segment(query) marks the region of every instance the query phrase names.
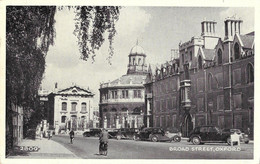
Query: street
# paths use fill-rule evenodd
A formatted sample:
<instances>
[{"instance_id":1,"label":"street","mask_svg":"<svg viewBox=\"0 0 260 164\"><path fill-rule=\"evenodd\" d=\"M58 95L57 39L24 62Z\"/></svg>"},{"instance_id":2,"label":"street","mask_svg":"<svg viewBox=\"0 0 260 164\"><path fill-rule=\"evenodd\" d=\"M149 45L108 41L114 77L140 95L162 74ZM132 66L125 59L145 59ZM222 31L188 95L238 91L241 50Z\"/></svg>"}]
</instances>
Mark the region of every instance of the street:
<instances>
[{"instance_id":1,"label":"street","mask_svg":"<svg viewBox=\"0 0 260 164\"><path fill-rule=\"evenodd\" d=\"M74 153L78 158L89 159L103 158L114 159L253 159L253 143L246 144L242 143L240 147L236 146L233 147L229 146L225 143L210 144L198 145L194 145L184 140L178 143L174 142L156 142L156 143L148 141L119 140L111 139L109 140L108 153L108 157L100 156L98 150L99 142L98 138L92 137L88 137L76 136L73 144L70 144L69 136L61 135L56 136L51 139L61 144Z\"/></svg>"}]
</instances>

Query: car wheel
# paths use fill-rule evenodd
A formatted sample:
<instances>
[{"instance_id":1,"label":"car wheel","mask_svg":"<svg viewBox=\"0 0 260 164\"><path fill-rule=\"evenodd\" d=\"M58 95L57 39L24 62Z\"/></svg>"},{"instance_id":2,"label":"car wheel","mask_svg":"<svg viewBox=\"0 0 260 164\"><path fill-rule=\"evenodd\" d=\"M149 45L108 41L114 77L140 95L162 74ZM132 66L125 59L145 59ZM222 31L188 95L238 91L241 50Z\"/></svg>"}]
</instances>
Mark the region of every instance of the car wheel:
<instances>
[{"instance_id":1,"label":"car wheel","mask_svg":"<svg viewBox=\"0 0 260 164\"><path fill-rule=\"evenodd\" d=\"M116 136L117 140L120 140L122 138L120 137L122 136L118 135Z\"/></svg>"},{"instance_id":2,"label":"car wheel","mask_svg":"<svg viewBox=\"0 0 260 164\"><path fill-rule=\"evenodd\" d=\"M158 142L158 137L156 136L152 136L151 139L152 142Z\"/></svg>"},{"instance_id":3,"label":"car wheel","mask_svg":"<svg viewBox=\"0 0 260 164\"><path fill-rule=\"evenodd\" d=\"M137 141L140 140L140 137L135 135L133 136L133 140Z\"/></svg>"},{"instance_id":4,"label":"car wheel","mask_svg":"<svg viewBox=\"0 0 260 164\"><path fill-rule=\"evenodd\" d=\"M245 141L245 144L248 144L249 142L249 140Z\"/></svg>"},{"instance_id":5,"label":"car wheel","mask_svg":"<svg viewBox=\"0 0 260 164\"><path fill-rule=\"evenodd\" d=\"M181 137L179 136L174 136L173 139L175 142L180 142L181 141Z\"/></svg>"},{"instance_id":6,"label":"car wheel","mask_svg":"<svg viewBox=\"0 0 260 164\"><path fill-rule=\"evenodd\" d=\"M230 145L231 145L231 138L229 136L227 139L227 144Z\"/></svg>"},{"instance_id":7,"label":"car wheel","mask_svg":"<svg viewBox=\"0 0 260 164\"><path fill-rule=\"evenodd\" d=\"M85 134L82 135L85 137L87 137L87 135Z\"/></svg>"},{"instance_id":8,"label":"car wheel","mask_svg":"<svg viewBox=\"0 0 260 164\"><path fill-rule=\"evenodd\" d=\"M198 137L196 136L192 138L192 143L195 145L199 145L201 143L201 139Z\"/></svg>"},{"instance_id":9,"label":"car wheel","mask_svg":"<svg viewBox=\"0 0 260 164\"><path fill-rule=\"evenodd\" d=\"M93 136L97 137L100 135L96 134Z\"/></svg>"}]
</instances>

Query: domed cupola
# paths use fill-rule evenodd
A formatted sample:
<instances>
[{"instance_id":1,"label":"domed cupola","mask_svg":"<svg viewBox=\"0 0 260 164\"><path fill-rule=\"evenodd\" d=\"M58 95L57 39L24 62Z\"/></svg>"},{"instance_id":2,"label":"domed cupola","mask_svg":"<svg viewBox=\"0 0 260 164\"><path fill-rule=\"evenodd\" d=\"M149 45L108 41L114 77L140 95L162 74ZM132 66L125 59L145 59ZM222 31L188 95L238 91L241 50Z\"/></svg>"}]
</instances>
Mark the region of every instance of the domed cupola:
<instances>
[{"instance_id":1,"label":"domed cupola","mask_svg":"<svg viewBox=\"0 0 260 164\"><path fill-rule=\"evenodd\" d=\"M131 49L130 54L131 55L142 55L146 56L145 53L144 49L142 49L144 48L138 45L136 45Z\"/></svg>"},{"instance_id":2,"label":"domed cupola","mask_svg":"<svg viewBox=\"0 0 260 164\"><path fill-rule=\"evenodd\" d=\"M127 74L146 74L147 72L147 66L145 62L146 55L144 49L140 46L138 44L138 40L136 44L131 50L129 56L129 61Z\"/></svg>"}]
</instances>

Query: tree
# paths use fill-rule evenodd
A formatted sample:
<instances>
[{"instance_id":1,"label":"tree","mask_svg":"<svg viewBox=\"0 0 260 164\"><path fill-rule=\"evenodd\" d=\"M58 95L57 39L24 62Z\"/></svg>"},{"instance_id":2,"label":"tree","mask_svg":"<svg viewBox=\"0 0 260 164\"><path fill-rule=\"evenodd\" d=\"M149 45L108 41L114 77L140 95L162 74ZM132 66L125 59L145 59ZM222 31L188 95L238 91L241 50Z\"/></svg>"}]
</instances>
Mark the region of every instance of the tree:
<instances>
[{"instance_id":1,"label":"tree","mask_svg":"<svg viewBox=\"0 0 260 164\"><path fill-rule=\"evenodd\" d=\"M8 128L6 139L7 154L9 149L13 147L13 123L12 121L14 112L11 105L15 105L23 107L25 115L26 125L30 125L30 121L33 116L41 117L42 115L38 113L41 110L35 111L39 106L37 99L38 90L42 80L43 74L45 70L45 59L50 45L53 45L55 34L55 21L54 17L57 10L56 6L8 6L6 9L6 123ZM113 46L112 48L113 38L116 34L115 23L118 19L120 8L115 6L106 6L102 7L96 6L75 6L67 8L75 10L75 21L76 19L74 35L77 35L79 48L83 60L88 60L91 56L94 61L95 54L95 50L98 50L104 42L104 36L107 31L110 44L110 52L108 59L112 58L113 52ZM64 8L59 6L58 10L62 10Z\"/></svg>"}]
</instances>

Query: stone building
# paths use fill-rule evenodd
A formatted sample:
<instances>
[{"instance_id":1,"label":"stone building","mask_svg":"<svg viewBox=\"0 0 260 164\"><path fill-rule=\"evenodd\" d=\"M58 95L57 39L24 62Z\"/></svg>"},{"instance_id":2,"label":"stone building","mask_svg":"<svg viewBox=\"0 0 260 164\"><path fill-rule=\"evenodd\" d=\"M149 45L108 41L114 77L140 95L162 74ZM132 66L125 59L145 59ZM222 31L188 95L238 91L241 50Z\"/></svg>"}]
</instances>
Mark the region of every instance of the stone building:
<instances>
[{"instance_id":1,"label":"stone building","mask_svg":"<svg viewBox=\"0 0 260 164\"><path fill-rule=\"evenodd\" d=\"M179 44L179 54L180 56L178 60L168 62L155 70L155 72L152 76L152 84L153 92L152 96L153 102L153 125L163 127L176 127L180 129L185 137L195 126L204 125L216 125L222 128L236 128L253 131L254 101L254 32L244 35L240 34L240 27L242 20L234 17L225 19L225 36L223 40L215 35L215 21L205 21L201 22L202 32L200 37L192 37L190 41ZM175 66L175 71L171 71Z\"/></svg>"},{"instance_id":2,"label":"stone building","mask_svg":"<svg viewBox=\"0 0 260 164\"><path fill-rule=\"evenodd\" d=\"M145 109L144 105L145 100L144 95L144 85L147 73L147 66L145 62L146 56L145 52L141 46L137 43L131 50L129 56L129 62L127 68L127 74L111 82L103 83L100 86L100 101L99 105L100 117L100 123L101 127L108 128L117 128L126 127L135 128L139 127L143 125L143 113Z\"/></svg>"},{"instance_id":3,"label":"stone building","mask_svg":"<svg viewBox=\"0 0 260 164\"><path fill-rule=\"evenodd\" d=\"M62 131L67 131L72 129L75 131L83 131L88 128L93 127L93 117L94 119L93 110L93 99L94 95L89 89L85 89L76 85L71 86L71 87L59 90L56 83L54 91L50 93L46 96L47 95L41 95L41 101L47 101L45 107L47 111L46 115L46 119L49 125L54 127L56 134Z\"/></svg>"}]
</instances>

